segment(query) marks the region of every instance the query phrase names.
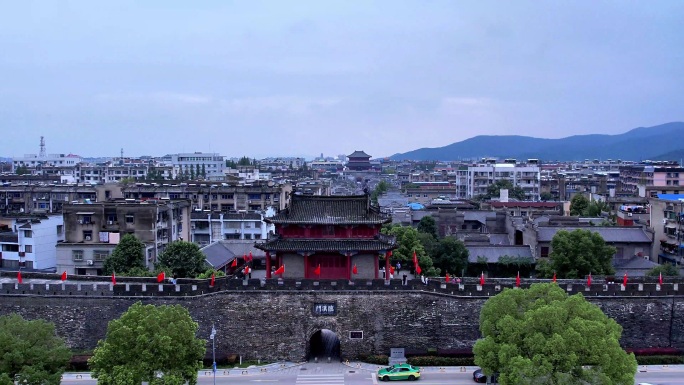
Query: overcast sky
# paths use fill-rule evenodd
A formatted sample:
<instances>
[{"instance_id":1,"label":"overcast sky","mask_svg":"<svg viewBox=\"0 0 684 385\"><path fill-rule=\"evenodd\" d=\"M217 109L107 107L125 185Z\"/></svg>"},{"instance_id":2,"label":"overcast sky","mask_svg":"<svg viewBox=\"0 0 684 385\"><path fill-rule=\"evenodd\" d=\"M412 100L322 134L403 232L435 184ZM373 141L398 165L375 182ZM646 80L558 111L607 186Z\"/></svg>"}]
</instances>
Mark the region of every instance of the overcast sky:
<instances>
[{"instance_id":1,"label":"overcast sky","mask_svg":"<svg viewBox=\"0 0 684 385\"><path fill-rule=\"evenodd\" d=\"M228 157L304 156L349 154L360 149L377 158L424 147L438 147L479 135L516 134L552 138L591 133L617 134L636 127L684 120L684 1L481 1L446 0L386 1L351 0L271 1L240 0L194 1L26 1L0 0L0 157L38 153L40 136L46 136L47 153L73 153L85 156L118 156L121 147L127 156L158 155L179 152L217 152Z\"/></svg>"}]
</instances>

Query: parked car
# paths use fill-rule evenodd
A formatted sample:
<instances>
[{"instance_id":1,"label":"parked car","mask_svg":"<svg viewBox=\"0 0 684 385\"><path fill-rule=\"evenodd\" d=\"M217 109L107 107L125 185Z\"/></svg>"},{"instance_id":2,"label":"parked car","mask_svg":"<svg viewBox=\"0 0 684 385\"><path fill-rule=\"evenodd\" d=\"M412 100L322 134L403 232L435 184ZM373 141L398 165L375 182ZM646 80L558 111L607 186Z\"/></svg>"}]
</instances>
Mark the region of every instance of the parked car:
<instances>
[{"instance_id":1,"label":"parked car","mask_svg":"<svg viewBox=\"0 0 684 385\"><path fill-rule=\"evenodd\" d=\"M475 382L480 383L486 383L487 381L487 376L483 373L481 368L477 368L473 373L473 378ZM498 373L494 373L491 377L491 383L498 383Z\"/></svg>"},{"instance_id":2,"label":"parked car","mask_svg":"<svg viewBox=\"0 0 684 385\"><path fill-rule=\"evenodd\" d=\"M397 364L379 370L377 374L379 379L382 381L397 380L416 380L420 378L420 368L411 365L406 363L401 364Z\"/></svg>"}]
</instances>

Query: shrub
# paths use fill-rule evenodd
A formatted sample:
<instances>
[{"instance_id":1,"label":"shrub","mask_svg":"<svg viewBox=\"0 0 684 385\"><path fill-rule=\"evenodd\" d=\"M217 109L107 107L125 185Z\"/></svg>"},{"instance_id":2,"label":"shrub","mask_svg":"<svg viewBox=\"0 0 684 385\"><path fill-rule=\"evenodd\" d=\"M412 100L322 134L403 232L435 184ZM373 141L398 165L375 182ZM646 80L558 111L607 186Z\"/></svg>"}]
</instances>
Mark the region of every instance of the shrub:
<instances>
[{"instance_id":1,"label":"shrub","mask_svg":"<svg viewBox=\"0 0 684 385\"><path fill-rule=\"evenodd\" d=\"M684 356L657 355L651 355L647 356L636 356L637 362L640 365L669 365L684 364Z\"/></svg>"},{"instance_id":2,"label":"shrub","mask_svg":"<svg viewBox=\"0 0 684 385\"><path fill-rule=\"evenodd\" d=\"M421 367L424 366L474 366L474 357L450 357L428 356L417 356L408 358L407 361L409 364Z\"/></svg>"},{"instance_id":3,"label":"shrub","mask_svg":"<svg viewBox=\"0 0 684 385\"><path fill-rule=\"evenodd\" d=\"M371 355L361 354L363 355L359 355L359 360L368 363L380 365L388 365L389 363L389 357L386 355Z\"/></svg>"}]
</instances>

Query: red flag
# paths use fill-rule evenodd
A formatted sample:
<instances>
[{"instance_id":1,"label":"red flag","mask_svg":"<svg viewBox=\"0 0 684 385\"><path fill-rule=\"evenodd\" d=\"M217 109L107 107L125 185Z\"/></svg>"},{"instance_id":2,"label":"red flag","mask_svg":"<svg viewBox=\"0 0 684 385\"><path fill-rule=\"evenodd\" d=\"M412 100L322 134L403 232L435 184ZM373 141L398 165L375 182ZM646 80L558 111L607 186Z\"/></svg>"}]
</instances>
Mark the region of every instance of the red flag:
<instances>
[{"instance_id":1,"label":"red flag","mask_svg":"<svg viewBox=\"0 0 684 385\"><path fill-rule=\"evenodd\" d=\"M253 261L253 256L251 250L249 253L249 260L252 261Z\"/></svg>"},{"instance_id":2,"label":"red flag","mask_svg":"<svg viewBox=\"0 0 684 385\"><path fill-rule=\"evenodd\" d=\"M245 274L249 274L251 272L251 268L249 266L245 266Z\"/></svg>"},{"instance_id":3,"label":"red flag","mask_svg":"<svg viewBox=\"0 0 684 385\"><path fill-rule=\"evenodd\" d=\"M284 272L284 265L281 265L275 272L276 275L281 274L285 273Z\"/></svg>"},{"instance_id":4,"label":"red flag","mask_svg":"<svg viewBox=\"0 0 684 385\"><path fill-rule=\"evenodd\" d=\"M390 274L392 274L392 276L395 272L395 268L392 266L390 266Z\"/></svg>"},{"instance_id":5,"label":"red flag","mask_svg":"<svg viewBox=\"0 0 684 385\"><path fill-rule=\"evenodd\" d=\"M111 280L113 285L116 285L116 279L115 272L113 272L112 275Z\"/></svg>"},{"instance_id":6,"label":"red flag","mask_svg":"<svg viewBox=\"0 0 684 385\"><path fill-rule=\"evenodd\" d=\"M413 252L413 262L416 267L418 264L418 260L415 250Z\"/></svg>"},{"instance_id":7,"label":"red flag","mask_svg":"<svg viewBox=\"0 0 684 385\"><path fill-rule=\"evenodd\" d=\"M662 285L663 283L662 273L663 272L659 273L659 285Z\"/></svg>"},{"instance_id":8,"label":"red flag","mask_svg":"<svg viewBox=\"0 0 684 385\"><path fill-rule=\"evenodd\" d=\"M213 287L215 283L215 273L212 273L211 277L210 286L211 287Z\"/></svg>"},{"instance_id":9,"label":"red flag","mask_svg":"<svg viewBox=\"0 0 684 385\"><path fill-rule=\"evenodd\" d=\"M353 274L358 274L358 270L356 264L354 264L352 271Z\"/></svg>"},{"instance_id":10,"label":"red flag","mask_svg":"<svg viewBox=\"0 0 684 385\"><path fill-rule=\"evenodd\" d=\"M415 267L416 274L421 274L422 272L422 270L418 264L416 264L416 269Z\"/></svg>"},{"instance_id":11,"label":"red flag","mask_svg":"<svg viewBox=\"0 0 684 385\"><path fill-rule=\"evenodd\" d=\"M485 283L484 273L482 271L480 278L480 284L482 287Z\"/></svg>"},{"instance_id":12,"label":"red flag","mask_svg":"<svg viewBox=\"0 0 684 385\"><path fill-rule=\"evenodd\" d=\"M321 266L320 263L314 271L314 275L315 274L320 276L321 272Z\"/></svg>"},{"instance_id":13,"label":"red flag","mask_svg":"<svg viewBox=\"0 0 684 385\"><path fill-rule=\"evenodd\" d=\"M556 280L556 272L554 272L553 277L553 281L555 284Z\"/></svg>"},{"instance_id":14,"label":"red flag","mask_svg":"<svg viewBox=\"0 0 684 385\"><path fill-rule=\"evenodd\" d=\"M448 283L449 283L450 277L448 273L446 273L445 276L445 282Z\"/></svg>"},{"instance_id":15,"label":"red flag","mask_svg":"<svg viewBox=\"0 0 684 385\"><path fill-rule=\"evenodd\" d=\"M592 280L591 273L589 273L587 280L587 285L590 286L592 282Z\"/></svg>"},{"instance_id":16,"label":"red flag","mask_svg":"<svg viewBox=\"0 0 684 385\"><path fill-rule=\"evenodd\" d=\"M516 279L516 287L520 287L521 280L520 278L519 271L518 271Z\"/></svg>"},{"instance_id":17,"label":"red flag","mask_svg":"<svg viewBox=\"0 0 684 385\"><path fill-rule=\"evenodd\" d=\"M67 279L67 273L65 270L61 275L61 279L62 281L66 281Z\"/></svg>"},{"instance_id":18,"label":"red flag","mask_svg":"<svg viewBox=\"0 0 684 385\"><path fill-rule=\"evenodd\" d=\"M626 286L628 281L628 277L626 272L623 277L623 286Z\"/></svg>"},{"instance_id":19,"label":"red flag","mask_svg":"<svg viewBox=\"0 0 684 385\"><path fill-rule=\"evenodd\" d=\"M20 285L23 281L21 273L21 271L18 271L17 276L17 280Z\"/></svg>"},{"instance_id":20,"label":"red flag","mask_svg":"<svg viewBox=\"0 0 684 385\"><path fill-rule=\"evenodd\" d=\"M163 271L157 275L157 279L158 283L160 283L164 281L165 279L165 272Z\"/></svg>"},{"instance_id":21,"label":"red flag","mask_svg":"<svg viewBox=\"0 0 684 385\"><path fill-rule=\"evenodd\" d=\"M231 266L232 267L237 267L237 258L235 258L232 263Z\"/></svg>"}]
</instances>

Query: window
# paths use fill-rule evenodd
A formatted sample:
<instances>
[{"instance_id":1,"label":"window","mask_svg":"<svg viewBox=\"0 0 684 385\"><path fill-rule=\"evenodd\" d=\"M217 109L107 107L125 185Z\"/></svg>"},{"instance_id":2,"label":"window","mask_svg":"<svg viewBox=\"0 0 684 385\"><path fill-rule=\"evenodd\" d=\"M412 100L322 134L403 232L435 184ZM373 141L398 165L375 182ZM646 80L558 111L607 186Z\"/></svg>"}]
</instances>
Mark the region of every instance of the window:
<instances>
[{"instance_id":1,"label":"window","mask_svg":"<svg viewBox=\"0 0 684 385\"><path fill-rule=\"evenodd\" d=\"M83 215L81 219L81 223L86 224L92 223L91 222L91 216L89 215Z\"/></svg>"},{"instance_id":2,"label":"window","mask_svg":"<svg viewBox=\"0 0 684 385\"><path fill-rule=\"evenodd\" d=\"M19 250L19 245L7 244L3 244L2 247L2 251L5 252L18 252Z\"/></svg>"},{"instance_id":3,"label":"window","mask_svg":"<svg viewBox=\"0 0 684 385\"><path fill-rule=\"evenodd\" d=\"M126 214L126 223L130 224L134 223L134 214Z\"/></svg>"},{"instance_id":4,"label":"window","mask_svg":"<svg viewBox=\"0 0 684 385\"><path fill-rule=\"evenodd\" d=\"M86 241L90 241L92 240L92 236L93 234L92 230L86 230L84 231L83 232L83 239Z\"/></svg>"},{"instance_id":5,"label":"window","mask_svg":"<svg viewBox=\"0 0 684 385\"><path fill-rule=\"evenodd\" d=\"M27 238L32 238L32 231L30 230L25 230L24 233L24 237Z\"/></svg>"},{"instance_id":6,"label":"window","mask_svg":"<svg viewBox=\"0 0 684 385\"><path fill-rule=\"evenodd\" d=\"M24 247L24 251L27 253L32 253L32 245L25 245Z\"/></svg>"},{"instance_id":7,"label":"window","mask_svg":"<svg viewBox=\"0 0 684 385\"><path fill-rule=\"evenodd\" d=\"M541 246L541 251L540 256L543 258L547 258L549 255L549 247L547 246L543 246L542 248Z\"/></svg>"},{"instance_id":8,"label":"window","mask_svg":"<svg viewBox=\"0 0 684 385\"><path fill-rule=\"evenodd\" d=\"M105 250L94 250L93 253L93 259L96 261L104 261L109 255L109 251Z\"/></svg>"},{"instance_id":9,"label":"window","mask_svg":"<svg viewBox=\"0 0 684 385\"><path fill-rule=\"evenodd\" d=\"M83 250L72 250L72 257L73 261L83 261Z\"/></svg>"}]
</instances>

